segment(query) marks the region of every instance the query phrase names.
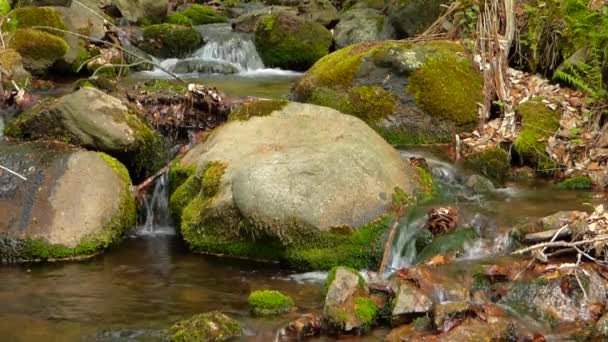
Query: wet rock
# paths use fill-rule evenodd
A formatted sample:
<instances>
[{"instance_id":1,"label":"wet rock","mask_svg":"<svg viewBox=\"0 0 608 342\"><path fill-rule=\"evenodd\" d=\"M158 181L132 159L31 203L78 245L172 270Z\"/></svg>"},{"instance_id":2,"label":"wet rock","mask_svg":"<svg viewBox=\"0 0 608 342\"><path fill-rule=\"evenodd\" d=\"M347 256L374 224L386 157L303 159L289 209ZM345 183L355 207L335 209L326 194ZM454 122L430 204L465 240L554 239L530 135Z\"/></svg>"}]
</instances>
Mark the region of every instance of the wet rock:
<instances>
[{"instance_id":1,"label":"wet rock","mask_svg":"<svg viewBox=\"0 0 608 342\"><path fill-rule=\"evenodd\" d=\"M454 326L458 325L461 321L465 319L470 307L469 303L465 302L449 302L447 303L438 304L434 309L434 323L438 330L442 332L447 332L451 330Z\"/></svg>"},{"instance_id":2,"label":"wet rock","mask_svg":"<svg viewBox=\"0 0 608 342\"><path fill-rule=\"evenodd\" d=\"M16 51L12 49L0 49L0 65L4 71L8 72L8 78L15 81L19 84L24 82L31 77L30 73L25 70L23 63L23 59L20 54ZM7 82L6 77L3 77L2 82Z\"/></svg>"},{"instance_id":3,"label":"wet rock","mask_svg":"<svg viewBox=\"0 0 608 342\"><path fill-rule=\"evenodd\" d=\"M111 0L113 5L117 7L123 17L132 22L138 22L146 18L163 18L167 16L168 0Z\"/></svg>"},{"instance_id":4,"label":"wet rock","mask_svg":"<svg viewBox=\"0 0 608 342\"><path fill-rule=\"evenodd\" d=\"M289 312L294 306L294 302L290 297L283 294L278 291L268 290L262 290L258 291L255 291L251 293L248 299L249 304L254 315L263 316L269 316L278 315Z\"/></svg>"},{"instance_id":5,"label":"wet rock","mask_svg":"<svg viewBox=\"0 0 608 342\"><path fill-rule=\"evenodd\" d=\"M167 24L161 24L157 25L151 25L144 28L142 41L138 43L138 47L147 53L159 58L185 58L198 49L204 44L203 38L198 31L191 27L187 26Z\"/></svg>"},{"instance_id":6,"label":"wet rock","mask_svg":"<svg viewBox=\"0 0 608 342\"><path fill-rule=\"evenodd\" d=\"M462 229L458 229L446 234L434 238L432 242L419 252L416 258L416 263L421 263L436 255L453 254L458 254L462 252L467 244L472 243L478 236L474 230L470 228L466 228Z\"/></svg>"},{"instance_id":7,"label":"wet rock","mask_svg":"<svg viewBox=\"0 0 608 342\"><path fill-rule=\"evenodd\" d=\"M8 124L5 131L7 136L31 140L42 139L54 139L67 142L80 146L109 153L126 164L134 178L140 178L151 174L164 165L164 145L163 138L135 113L118 99L110 96L94 88L84 87L75 92L57 99L47 99L28 111L21 114Z\"/></svg>"},{"instance_id":8,"label":"wet rock","mask_svg":"<svg viewBox=\"0 0 608 342\"><path fill-rule=\"evenodd\" d=\"M243 255L263 253L275 260L286 260L302 268L328 269L341 264L359 268L375 268L383 252L383 235L391 218L383 215L391 208L393 191L399 187L403 198L413 198L420 189L418 174L391 146L360 120L325 107L280 101L258 101L231 112L228 123L218 129L204 142L196 146L181 159L179 166L199 166L191 181L183 184L171 198L171 207L181 213L181 232L191 248L197 251ZM201 193L200 179L213 185L204 185ZM248 225L247 234L240 227L244 224ZM243 248L234 249L235 243Z\"/></svg>"},{"instance_id":9,"label":"wet rock","mask_svg":"<svg viewBox=\"0 0 608 342\"><path fill-rule=\"evenodd\" d=\"M359 43L380 40L385 17L377 10L365 8L366 9L351 9L341 15L340 20L336 26L334 31L334 35L336 46L339 49L350 45Z\"/></svg>"},{"instance_id":10,"label":"wet rock","mask_svg":"<svg viewBox=\"0 0 608 342\"><path fill-rule=\"evenodd\" d=\"M500 148L492 148L467 156L464 162L465 167L490 179L500 185L502 185L511 176L511 168L509 156L507 152Z\"/></svg>"},{"instance_id":11,"label":"wet rock","mask_svg":"<svg viewBox=\"0 0 608 342\"><path fill-rule=\"evenodd\" d=\"M478 104L482 98L482 78L465 55L463 46L452 42L413 43L392 42L369 42L349 46L332 53L316 63L293 87L292 95L295 100L334 108L342 112L356 116L365 121L392 144L411 144L449 142L456 133L467 131L475 127L477 120Z\"/></svg>"},{"instance_id":12,"label":"wet rock","mask_svg":"<svg viewBox=\"0 0 608 342\"><path fill-rule=\"evenodd\" d=\"M181 60L174 66L173 72L178 73L190 73L194 72L212 74L232 74L240 72L234 65L228 63L216 61L212 61L200 60L194 59L196 60Z\"/></svg>"},{"instance_id":13,"label":"wet rock","mask_svg":"<svg viewBox=\"0 0 608 342\"><path fill-rule=\"evenodd\" d=\"M437 337L437 341L456 342L481 341L504 341L509 340L510 335L509 326L509 320L503 317L497 317L492 320L487 322L480 319L475 319L471 318L467 319L452 330L445 334L442 334Z\"/></svg>"},{"instance_id":14,"label":"wet rock","mask_svg":"<svg viewBox=\"0 0 608 342\"><path fill-rule=\"evenodd\" d=\"M278 68L301 71L306 70L322 57L328 54L333 40L330 31L320 24L313 22L307 21L299 17L293 16L285 12L280 12L276 14L267 15L262 18L255 32L255 45L266 67Z\"/></svg>"},{"instance_id":15,"label":"wet rock","mask_svg":"<svg viewBox=\"0 0 608 342\"><path fill-rule=\"evenodd\" d=\"M445 0L412 0L414 1L392 2L388 2L387 14L388 12L390 22L394 27L397 33L397 39L412 37L426 30L430 25L436 21L443 12L442 5L449 2Z\"/></svg>"},{"instance_id":16,"label":"wet rock","mask_svg":"<svg viewBox=\"0 0 608 342\"><path fill-rule=\"evenodd\" d=\"M305 0L300 2L297 6L298 16L308 21L315 22L327 27L334 23L338 21L338 10L334 6L329 0Z\"/></svg>"},{"instance_id":17,"label":"wet rock","mask_svg":"<svg viewBox=\"0 0 608 342\"><path fill-rule=\"evenodd\" d=\"M126 168L113 158L104 154L85 151L59 143L15 143L1 142L0 147L0 164L24 176L26 181L6 171L0 171L0 261L6 262L79 258L93 255L121 239L124 233L135 224L135 204L130 189L131 182Z\"/></svg>"},{"instance_id":18,"label":"wet rock","mask_svg":"<svg viewBox=\"0 0 608 342\"><path fill-rule=\"evenodd\" d=\"M198 314L188 319L175 323L171 328L171 341L176 342L210 341L210 342L231 340L242 336L242 329L239 322L222 313L217 311L207 313Z\"/></svg>"},{"instance_id":19,"label":"wet rock","mask_svg":"<svg viewBox=\"0 0 608 342\"><path fill-rule=\"evenodd\" d=\"M430 329L419 327L426 325L427 322L430 327L430 320L426 317L422 317L415 320L412 324L404 325L392 329L385 339L386 342L392 342L415 341L425 341L427 337L431 340L434 336L434 332L431 332ZM419 324L416 322L422 322L425 324Z\"/></svg>"},{"instance_id":20,"label":"wet rock","mask_svg":"<svg viewBox=\"0 0 608 342\"><path fill-rule=\"evenodd\" d=\"M331 329L347 333L358 333L367 331L375 321L378 309L376 305L368 296L365 282L359 273L352 269L344 267L336 267L330 272L326 281L327 293L325 300L324 315Z\"/></svg>"},{"instance_id":21,"label":"wet rock","mask_svg":"<svg viewBox=\"0 0 608 342\"><path fill-rule=\"evenodd\" d=\"M495 191L494 183L488 179L482 176L478 175L472 175L466 178L465 185L476 193L483 193L481 194L491 193Z\"/></svg>"},{"instance_id":22,"label":"wet rock","mask_svg":"<svg viewBox=\"0 0 608 342\"><path fill-rule=\"evenodd\" d=\"M299 340L318 335L321 330L321 317L314 314L306 314L289 323L287 330Z\"/></svg>"},{"instance_id":23,"label":"wet rock","mask_svg":"<svg viewBox=\"0 0 608 342\"><path fill-rule=\"evenodd\" d=\"M427 295L412 283L406 280L394 279L391 283L395 296L391 313L391 324L394 326L413 321L414 319L425 315L433 309L433 302Z\"/></svg>"}]
</instances>

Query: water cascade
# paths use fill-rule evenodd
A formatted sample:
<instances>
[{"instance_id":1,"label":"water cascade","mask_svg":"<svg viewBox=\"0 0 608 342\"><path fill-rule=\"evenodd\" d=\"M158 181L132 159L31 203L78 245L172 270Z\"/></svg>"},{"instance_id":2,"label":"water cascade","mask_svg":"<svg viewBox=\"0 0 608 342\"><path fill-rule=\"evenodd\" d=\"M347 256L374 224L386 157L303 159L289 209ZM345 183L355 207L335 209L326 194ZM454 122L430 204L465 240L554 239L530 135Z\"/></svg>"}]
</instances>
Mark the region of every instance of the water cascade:
<instances>
[{"instance_id":1,"label":"water cascade","mask_svg":"<svg viewBox=\"0 0 608 342\"><path fill-rule=\"evenodd\" d=\"M229 24L214 24L197 27L197 29L206 40L206 44L203 47L193 54L192 59L197 59L213 61L226 62L234 66L240 71L250 71L264 68L264 64L257 52L251 35L242 33L234 32Z\"/></svg>"},{"instance_id":2,"label":"water cascade","mask_svg":"<svg viewBox=\"0 0 608 342\"><path fill-rule=\"evenodd\" d=\"M172 235L176 232L172 226L169 211L169 184L168 173L165 173L156 180L152 193L147 195L144 200L145 220L143 224L138 231L138 235Z\"/></svg>"}]
</instances>

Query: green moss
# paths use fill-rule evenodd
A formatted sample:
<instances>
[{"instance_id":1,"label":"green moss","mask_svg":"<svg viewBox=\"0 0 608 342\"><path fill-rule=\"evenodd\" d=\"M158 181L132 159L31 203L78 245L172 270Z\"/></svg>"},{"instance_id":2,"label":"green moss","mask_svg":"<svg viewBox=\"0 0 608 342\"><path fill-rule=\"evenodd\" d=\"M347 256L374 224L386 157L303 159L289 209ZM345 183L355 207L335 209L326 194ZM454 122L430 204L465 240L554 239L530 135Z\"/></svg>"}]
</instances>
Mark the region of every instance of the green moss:
<instances>
[{"instance_id":1,"label":"green moss","mask_svg":"<svg viewBox=\"0 0 608 342\"><path fill-rule=\"evenodd\" d=\"M170 199L169 205L170 213L174 222L179 225L181 220L182 212L187 205L200 193L201 187L201 183L200 178L198 178L192 173L184 182L177 186L175 191L172 192Z\"/></svg>"},{"instance_id":2,"label":"green moss","mask_svg":"<svg viewBox=\"0 0 608 342\"><path fill-rule=\"evenodd\" d=\"M196 4L192 4L182 11L173 15L181 15L186 18L190 20L190 24L195 25L201 25L226 22L227 18L221 15L214 9L210 7L202 5Z\"/></svg>"},{"instance_id":3,"label":"green moss","mask_svg":"<svg viewBox=\"0 0 608 342\"><path fill-rule=\"evenodd\" d=\"M494 147L472 155L467 158L464 163L465 167L471 170L481 174L490 179L502 185L510 177L511 166L508 153L504 150L498 147Z\"/></svg>"},{"instance_id":4,"label":"green moss","mask_svg":"<svg viewBox=\"0 0 608 342\"><path fill-rule=\"evenodd\" d=\"M583 175L581 176L575 176L562 181L558 185L560 189L569 190L588 190L592 188L593 184L592 179L588 176Z\"/></svg>"},{"instance_id":5,"label":"green moss","mask_svg":"<svg viewBox=\"0 0 608 342\"><path fill-rule=\"evenodd\" d=\"M203 173L202 182L203 187L202 188L204 196L211 198L216 195L219 189L222 177L227 167L227 164L217 161L211 161L206 165Z\"/></svg>"},{"instance_id":6,"label":"green moss","mask_svg":"<svg viewBox=\"0 0 608 342\"><path fill-rule=\"evenodd\" d=\"M252 312L256 315L264 316L277 315L288 312L295 304L293 300L288 296L285 295L278 291L270 290L261 290L252 292L249 297L248 302L251 307Z\"/></svg>"},{"instance_id":7,"label":"green moss","mask_svg":"<svg viewBox=\"0 0 608 342\"><path fill-rule=\"evenodd\" d=\"M450 120L461 126L474 126L478 118L478 103L483 102L483 78L473 67L468 58L459 57L454 54L445 54L429 58L424 65L411 76L406 90L415 96L417 105L423 110L433 116Z\"/></svg>"},{"instance_id":8,"label":"green moss","mask_svg":"<svg viewBox=\"0 0 608 342\"><path fill-rule=\"evenodd\" d=\"M180 160L176 159L171 162L168 173L169 185L169 194L173 194L176 190L179 187L191 176L195 173L196 169L195 165L184 165L180 164Z\"/></svg>"},{"instance_id":9,"label":"green moss","mask_svg":"<svg viewBox=\"0 0 608 342\"><path fill-rule=\"evenodd\" d=\"M60 14L54 8L48 7L20 7L9 13L9 20L15 24L9 25L14 28L21 29L29 28L38 26L42 26L60 29L65 29L65 26ZM63 33L55 30L47 30L51 34L63 37Z\"/></svg>"},{"instance_id":10,"label":"green moss","mask_svg":"<svg viewBox=\"0 0 608 342\"><path fill-rule=\"evenodd\" d=\"M413 322L414 328L417 331L427 331L432 329L432 323L429 317L427 316L417 317Z\"/></svg>"},{"instance_id":11,"label":"green moss","mask_svg":"<svg viewBox=\"0 0 608 342\"><path fill-rule=\"evenodd\" d=\"M167 23L177 25L181 25L188 26L193 24L191 19L185 16L184 14L180 13L175 13L173 14L167 18Z\"/></svg>"},{"instance_id":12,"label":"green moss","mask_svg":"<svg viewBox=\"0 0 608 342\"><path fill-rule=\"evenodd\" d=\"M310 100L311 103L319 105L333 108L343 113L353 115L363 120L372 125L396 111L396 101L391 93L377 86L361 86L353 89L345 95L338 92L332 89L320 87L313 90Z\"/></svg>"},{"instance_id":13,"label":"green moss","mask_svg":"<svg viewBox=\"0 0 608 342\"><path fill-rule=\"evenodd\" d=\"M560 116L558 112L550 110L542 101L542 99L534 99L521 105L516 109L522 119L522 128L514 142L515 147L527 164L544 173L551 173L558 165L549 156L546 151L546 143L549 137L553 135L559 128L559 122Z\"/></svg>"},{"instance_id":14,"label":"green moss","mask_svg":"<svg viewBox=\"0 0 608 342\"><path fill-rule=\"evenodd\" d=\"M23 245L22 255L28 260L44 260L67 259L90 256L95 254L102 250L119 241L126 231L135 225L136 215L136 211L135 202L130 189L131 181L127 169L117 160L99 151L98 154L116 173L121 179L125 185L120 197L120 205L117 212L100 232L85 237L73 248L60 245L53 245L42 239L36 239L26 240Z\"/></svg>"},{"instance_id":15,"label":"green moss","mask_svg":"<svg viewBox=\"0 0 608 342\"><path fill-rule=\"evenodd\" d=\"M203 40L201 36L196 30L191 27L168 24L146 26L143 31L143 40L140 46L142 50L157 57L164 58L184 58L196 50L203 45Z\"/></svg>"},{"instance_id":16,"label":"green moss","mask_svg":"<svg viewBox=\"0 0 608 342\"><path fill-rule=\"evenodd\" d=\"M419 203L424 203L428 202L437 197L439 193L439 189L437 185L434 181L432 174L427 170L417 165L415 168L418 174L419 183L421 186L421 191L417 193L417 199Z\"/></svg>"},{"instance_id":17,"label":"green moss","mask_svg":"<svg viewBox=\"0 0 608 342\"><path fill-rule=\"evenodd\" d=\"M258 51L264 63L268 67L279 67L284 69L297 70L306 70L322 57L328 54L333 39L331 33L324 27L318 23L308 22L284 12L280 12L277 14L268 15L262 18L255 32L255 43Z\"/></svg>"},{"instance_id":18,"label":"green moss","mask_svg":"<svg viewBox=\"0 0 608 342\"><path fill-rule=\"evenodd\" d=\"M4 16L8 14L11 10L11 6L9 0L0 0L0 16Z\"/></svg>"},{"instance_id":19,"label":"green moss","mask_svg":"<svg viewBox=\"0 0 608 342\"><path fill-rule=\"evenodd\" d=\"M211 341L225 341L242 335L242 329L239 323L235 320L219 312L215 311L207 313L195 315L189 319L180 321L174 324L171 328L171 341L176 342Z\"/></svg>"},{"instance_id":20,"label":"green moss","mask_svg":"<svg viewBox=\"0 0 608 342\"><path fill-rule=\"evenodd\" d=\"M257 100L252 102L246 103L241 105L232 111L228 118L228 121L245 121L252 117L257 116L266 116L271 114L272 112L280 110L286 106L290 102L283 100Z\"/></svg>"},{"instance_id":21,"label":"green moss","mask_svg":"<svg viewBox=\"0 0 608 342\"><path fill-rule=\"evenodd\" d=\"M141 179L150 176L165 165L167 157L164 138L156 131L142 118L138 114L130 113L126 113L126 122L133 131L135 137L136 143L132 150L127 153L126 157L121 158L129 167L129 169L134 179Z\"/></svg>"},{"instance_id":22,"label":"green moss","mask_svg":"<svg viewBox=\"0 0 608 342\"><path fill-rule=\"evenodd\" d=\"M478 237L474 229L470 228L463 229L459 229L437 237L419 253L416 258L416 263L422 263L436 255L442 255L462 251L466 243L470 243Z\"/></svg>"},{"instance_id":23,"label":"green moss","mask_svg":"<svg viewBox=\"0 0 608 342\"><path fill-rule=\"evenodd\" d=\"M335 279L336 277L337 271L340 267L351 273L356 275L358 278L358 283L359 289L364 290L366 286L366 282L362 275L356 270L351 267L347 266L335 266L329 271L325 281L324 286L325 291L327 291Z\"/></svg>"},{"instance_id":24,"label":"green moss","mask_svg":"<svg viewBox=\"0 0 608 342\"><path fill-rule=\"evenodd\" d=\"M365 297L357 297L354 299L355 309L355 315L359 320L362 324L361 329L363 331L369 330L376 320L378 315L378 308L376 304L370 299Z\"/></svg>"},{"instance_id":25,"label":"green moss","mask_svg":"<svg viewBox=\"0 0 608 342\"><path fill-rule=\"evenodd\" d=\"M9 46L19 52L24 60L24 66L29 70L35 73L42 73L56 61L62 58L68 52L68 45L63 39L45 32L31 29L20 29L15 31L10 41Z\"/></svg>"}]
</instances>

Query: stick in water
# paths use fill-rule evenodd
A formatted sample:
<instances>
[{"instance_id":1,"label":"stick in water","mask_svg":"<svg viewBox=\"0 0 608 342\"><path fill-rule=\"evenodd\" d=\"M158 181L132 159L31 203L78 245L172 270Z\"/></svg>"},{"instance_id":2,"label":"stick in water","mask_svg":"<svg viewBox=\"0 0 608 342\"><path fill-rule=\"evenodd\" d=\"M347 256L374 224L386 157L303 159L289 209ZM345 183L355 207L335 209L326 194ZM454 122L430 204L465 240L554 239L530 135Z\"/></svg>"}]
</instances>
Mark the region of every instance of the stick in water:
<instances>
[{"instance_id":1,"label":"stick in water","mask_svg":"<svg viewBox=\"0 0 608 342\"><path fill-rule=\"evenodd\" d=\"M0 169L6 170L8 172L22 179L27 181L27 178L20 174L8 168L1 165L0 164Z\"/></svg>"}]
</instances>

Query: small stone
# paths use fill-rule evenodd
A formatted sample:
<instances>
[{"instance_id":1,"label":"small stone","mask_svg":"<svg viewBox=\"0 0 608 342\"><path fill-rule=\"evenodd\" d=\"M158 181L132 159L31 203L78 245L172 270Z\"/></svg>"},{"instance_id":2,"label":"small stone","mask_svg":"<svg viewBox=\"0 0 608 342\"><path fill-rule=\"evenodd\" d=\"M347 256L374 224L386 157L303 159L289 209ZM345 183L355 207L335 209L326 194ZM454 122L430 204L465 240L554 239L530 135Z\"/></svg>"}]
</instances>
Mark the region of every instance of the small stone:
<instances>
[{"instance_id":1,"label":"small stone","mask_svg":"<svg viewBox=\"0 0 608 342\"><path fill-rule=\"evenodd\" d=\"M433 307L433 303L429 297L418 288L411 283L411 282L400 280L397 285L398 289L394 291L396 293L391 314L391 321L393 325L396 325L408 322L431 311Z\"/></svg>"},{"instance_id":2,"label":"small stone","mask_svg":"<svg viewBox=\"0 0 608 342\"><path fill-rule=\"evenodd\" d=\"M303 338L315 336L319 334L321 329L321 318L314 314L306 314L289 323L288 330L296 336L298 340Z\"/></svg>"}]
</instances>

